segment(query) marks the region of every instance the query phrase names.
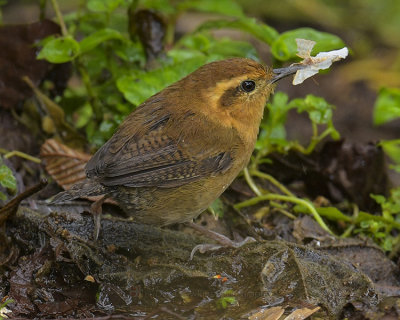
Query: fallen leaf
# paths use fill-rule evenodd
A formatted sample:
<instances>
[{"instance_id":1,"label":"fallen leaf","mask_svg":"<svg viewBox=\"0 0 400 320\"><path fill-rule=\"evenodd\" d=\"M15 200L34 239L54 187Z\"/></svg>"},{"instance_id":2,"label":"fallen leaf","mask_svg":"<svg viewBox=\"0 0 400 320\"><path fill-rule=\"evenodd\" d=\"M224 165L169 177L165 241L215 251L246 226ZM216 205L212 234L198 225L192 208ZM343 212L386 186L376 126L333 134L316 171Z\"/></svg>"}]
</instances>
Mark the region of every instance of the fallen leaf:
<instances>
[{"instance_id":1,"label":"fallen leaf","mask_svg":"<svg viewBox=\"0 0 400 320\"><path fill-rule=\"evenodd\" d=\"M313 309L305 308L298 309L293 312L284 319L285 320L302 320L307 318L316 312L321 308L319 307L317 307Z\"/></svg>"},{"instance_id":2,"label":"fallen leaf","mask_svg":"<svg viewBox=\"0 0 400 320\"><path fill-rule=\"evenodd\" d=\"M277 320L281 317L284 312L284 310L282 307L276 306L278 307L267 308L269 309L264 308L248 317L249 320Z\"/></svg>"},{"instance_id":3,"label":"fallen leaf","mask_svg":"<svg viewBox=\"0 0 400 320\"><path fill-rule=\"evenodd\" d=\"M88 160L91 158L91 155L72 149L61 143L60 143L53 139L47 139L41 148L40 156L45 162L45 166L47 171L60 186L67 190L75 183L85 180L86 176L84 169Z\"/></svg>"}]
</instances>

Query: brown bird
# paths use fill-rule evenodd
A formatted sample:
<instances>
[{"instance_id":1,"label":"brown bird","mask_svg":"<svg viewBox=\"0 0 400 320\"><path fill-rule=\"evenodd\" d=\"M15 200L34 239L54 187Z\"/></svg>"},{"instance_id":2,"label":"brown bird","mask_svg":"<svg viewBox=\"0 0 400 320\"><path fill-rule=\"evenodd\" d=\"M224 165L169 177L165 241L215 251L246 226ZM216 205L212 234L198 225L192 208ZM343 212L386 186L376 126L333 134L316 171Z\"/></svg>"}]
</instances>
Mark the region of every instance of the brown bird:
<instances>
[{"instance_id":1,"label":"brown bird","mask_svg":"<svg viewBox=\"0 0 400 320\"><path fill-rule=\"evenodd\" d=\"M189 221L196 217L224 192L239 173L248 163L254 147L267 100L274 89L274 82L298 70L292 67L272 70L250 59L235 58L207 64L148 99L126 118L111 139L100 148L86 165L87 180L57 195L54 201L59 202L81 197L98 196L110 197L130 216L134 217L138 222L162 226Z\"/></svg>"}]
</instances>

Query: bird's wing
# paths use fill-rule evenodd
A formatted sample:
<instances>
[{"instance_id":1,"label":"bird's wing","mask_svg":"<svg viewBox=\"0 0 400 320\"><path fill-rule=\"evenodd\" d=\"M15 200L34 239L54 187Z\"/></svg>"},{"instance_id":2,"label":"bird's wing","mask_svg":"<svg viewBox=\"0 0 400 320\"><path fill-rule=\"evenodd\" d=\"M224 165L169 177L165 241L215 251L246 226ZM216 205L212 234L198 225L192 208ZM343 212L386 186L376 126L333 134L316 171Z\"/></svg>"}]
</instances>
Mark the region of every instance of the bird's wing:
<instances>
[{"instance_id":1,"label":"bird's wing","mask_svg":"<svg viewBox=\"0 0 400 320\"><path fill-rule=\"evenodd\" d=\"M86 166L86 171L89 178L95 178L101 183L106 186L148 187L153 186L168 188L183 185L190 182L225 171L231 166L232 160L230 152L211 148L205 148L199 152L193 152L186 142L171 138L165 128L169 118L167 114L160 116L153 115L147 118L138 114L127 120L116 133L92 158ZM129 134L126 126L130 127L133 133Z\"/></svg>"}]
</instances>

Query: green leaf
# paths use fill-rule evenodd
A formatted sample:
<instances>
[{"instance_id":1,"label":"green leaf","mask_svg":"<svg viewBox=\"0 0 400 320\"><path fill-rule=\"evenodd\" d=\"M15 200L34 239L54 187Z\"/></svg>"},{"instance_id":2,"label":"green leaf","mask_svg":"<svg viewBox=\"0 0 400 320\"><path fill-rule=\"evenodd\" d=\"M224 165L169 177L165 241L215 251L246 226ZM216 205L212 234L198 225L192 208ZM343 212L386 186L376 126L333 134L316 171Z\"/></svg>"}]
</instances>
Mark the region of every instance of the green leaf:
<instances>
[{"instance_id":1,"label":"green leaf","mask_svg":"<svg viewBox=\"0 0 400 320\"><path fill-rule=\"evenodd\" d=\"M360 211L355 222L360 223L363 221L372 221L376 222L385 223L400 230L400 223L396 223L395 221L391 220L388 219L382 216L377 215L373 215L369 213L362 211Z\"/></svg>"},{"instance_id":2,"label":"green leaf","mask_svg":"<svg viewBox=\"0 0 400 320\"><path fill-rule=\"evenodd\" d=\"M103 120L100 125L99 128L100 134L101 132L103 136L110 137L115 130L116 129L116 125L113 121L107 120Z\"/></svg>"},{"instance_id":3,"label":"green leaf","mask_svg":"<svg viewBox=\"0 0 400 320\"><path fill-rule=\"evenodd\" d=\"M2 192L0 192L0 200L2 201L6 201L7 200L7 196ZM1 317L0 319L1 320Z\"/></svg>"},{"instance_id":4,"label":"green leaf","mask_svg":"<svg viewBox=\"0 0 400 320\"><path fill-rule=\"evenodd\" d=\"M153 70L149 72L137 72L127 76L120 77L117 81L117 86L127 100L136 105L140 104L148 98L163 89L167 86L179 80L188 74L192 72L208 61L206 56L198 57L179 62L176 64L169 65L159 69Z\"/></svg>"},{"instance_id":5,"label":"green leaf","mask_svg":"<svg viewBox=\"0 0 400 320\"><path fill-rule=\"evenodd\" d=\"M286 113L291 107L288 103L288 95L282 92L277 92L273 97L271 103L268 103L268 107L271 113L275 114L280 113Z\"/></svg>"},{"instance_id":6,"label":"green leaf","mask_svg":"<svg viewBox=\"0 0 400 320\"><path fill-rule=\"evenodd\" d=\"M322 51L328 51L344 47L344 42L338 37L329 33L321 32L311 28L300 28L294 30L288 31L281 34L273 43L271 47L271 51L275 58L282 61L285 61L296 58L297 51L296 38L301 38L316 41L316 43L312 51L312 56Z\"/></svg>"},{"instance_id":7,"label":"green leaf","mask_svg":"<svg viewBox=\"0 0 400 320\"><path fill-rule=\"evenodd\" d=\"M178 41L177 46L181 47L182 46L186 48L197 50L203 52L207 52L213 39L211 38L210 34L205 32L201 33L202 32L198 32L196 33L187 35L183 37Z\"/></svg>"},{"instance_id":8,"label":"green leaf","mask_svg":"<svg viewBox=\"0 0 400 320\"><path fill-rule=\"evenodd\" d=\"M177 43L177 47L185 47L180 54L185 55L184 51L189 51L186 49L198 50L197 54L193 51L189 52L189 55L198 56L203 53L211 57L212 56L216 59L222 59L232 57L246 57L251 59L258 60L257 52L253 46L247 42L234 40L229 38L215 39L212 35L207 32L198 32L184 37Z\"/></svg>"},{"instance_id":9,"label":"green leaf","mask_svg":"<svg viewBox=\"0 0 400 320\"><path fill-rule=\"evenodd\" d=\"M84 53L93 49L97 46L103 42L113 39L125 40L124 39L124 38L121 34L121 33L116 30L107 28L106 28L93 33L85 38L79 43L80 47L80 53Z\"/></svg>"},{"instance_id":10,"label":"green leaf","mask_svg":"<svg viewBox=\"0 0 400 320\"><path fill-rule=\"evenodd\" d=\"M227 38L223 38L211 43L207 53L210 55L215 55L217 59L222 59L232 57L243 57L255 60L259 60L258 55L256 49L252 45L247 42L241 41L237 41Z\"/></svg>"},{"instance_id":11,"label":"green leaf","mask_svg":"<svg viewBox=\"0 0 400 320\"><path fill-rule=\"evenodd\" d=\"M337 221L353 222L353 219L350 217L341 212L340 210L335 207L315 207L316 210L321 216L330 220ZM297 205L293 208L297 211L295 212L307 213L308 211L309 210L302 205Z\"/></svg>"},{"instance_id":12,"label":"green leaf","mask_svg":"<svg viewBox=\"0 0 400 320\"><path fill-rule=\"evenodd\" d=\"M220 308L225 309L227 308L228 304L229 304L233 305L237 303L237 301L235 297L221 297L221 298L217 300L217 304Z\"/></svg>"},{"instance_id":13,"label":"green leaf","mask_svg":"<svg viewBox=\"0 0 400 320\"><path fill-rule=\"evenodd\" d=\"M43 47L38 56L38 59L45 59L52 63L64 63L73 60L80 52L80 47L78 42L68 35L67 37L54 38L46 42Z\"/></svg>"},{"instance_id":14,"label":"green leaf","mask_svg":"<svg viewBox=\"0 0 400 320\"><path fill-rule=\"evenodd\" d=\"M340 138L341 137L339 132L333 127L333 123L328 125L330 127L331 131L331 133L330 134L333 140L339 140Z\"/></svg>"},{"instance_id":15,"label":"green leaf","mask_svg":"<svg viewBox=\"0 0 400 320\"><path fill-rule=\"evenodd\" d=\"M393 237L388 236L385 232L385 237L384 241L382 245L383 250L390 252L392 251L393 247L393 241L394 241Z\"/></svg>"},{"instance_id":16,"label":"green leaf","mask_svg":"<svg viewBox=\"0 0 400 320\"><path fill-rule=\"evenodd\" d=\"M308 94L305 99L300 99L300 98L292 100L289 104L293 107L297 107L298 113L304 112L304 111L308 113L311 121L317 124L327 124L332 118L332 110L334 106L326 102L326 100L320 97L317 97L313 95Z\"/></svg>"},{"instance_id":17,"label":"green leaf","mask_svg":"<svg viewBox=\"0 0 400 320\"><path fill-rule=\"evenodd\" d=\"M84 105L75 112L77 119L75 123L75 126L78 128L82 128L87 125L93 116L93 112L92 107L89 103L85 103Z\"/></svg>"},{"instance_id":18,"label":"green leaf","mask_svg":"<svg viewBox=\"0 0 400 320\"><path fill-rule=\"evenodd\" d=\"M277 92L273 97L271 102L267 104L267 107L269 112L268 116L263 118L262 125L261 123L262 128L270 132L270 137L274 129L278 127L279 134L275 135L277 139L278 138L285 138L286 136L284 128L284 124L285 124L288 111L292 108L288 102L288 97L285 93L281 92Z\"/></svg>"},{"instance_id":19,"label":"green leaf","mask_svg":"<svg viewBox=\"0 0 400 320\"><path fill-rule=\"evenodd\" d=\"M261 130L256 146L257 149L260 150L267 148L273 144L285 148L290 144L286 139L286 134L285 125L287 114L291 107L288 103L288 96L282 92L278 92L272 97L272 101L267 104L268 115L264 116L261 125Z\"/></svg>"},{"instance_id":20,"label":"green leaf","mask_svg":"<svg viewBox=\"0 0 400 320\"><path fill-rule=\"evenodd\" d=\"M390 190L391 197L395 202L400 203L400 187L396 187L398 188L394 188Z\"/></svg>"},{"instance_id":21,"label":"green leaf","mask_svg":"<svg viewBox=\"0 0 400 320\"><path fill-rule=\"evenodd\" d=\"M399 194L400 188L396 188L391 190L391 196L387 198L381 195L378 195L370 194L370 197L374 199L381 207L383 212L382 213L386 218L390 218L391 220L391 214L396 214L400 212L400 203Z\"/></svg>"},{"instance_id":22,"label":"green leaf","mask_svg":"<svg viewBox=\"0 0 400 320\"><path fill-rule=\"evenodd\" d=\"M16 184L16 179L13 174L10 168L8 167L4 164L0 165L0 185L5 188L9 189L13 192L15 192L17 187Z\"/></svg>"},{"instance_id":23,"label":"green leaf","mask_svg":"<svg viewBox=\"0 0 400 320\"><path fill-rule=\"evenodd\" d=\"M340 220L350 222L352 221L352 218L344 214L338 209L335 207L318 207L320 208L316 208L317 212L322 216L328 219L336 221Z\"/></svg>"},{"instance_id":24,"label":"green leaf","mask_svg":"<svg viewBox=\"0 0 400 320\"><path fill-rule=\"evenodd\" d=\"M391 165L389 166L390 168L391 169L399 173L400 173L400 165Z\"/></svg>"},{"instance_id":25,"label":"green leaf","mask_svg":"<svg viewBox=\"0 0 400 320\"><path fill-rule=\"evenodd\" d=\"M396 88L384 88L380 90L380 91L377 99L375 103L374 109L373 120L375 125L381 125L398 118L400 118L400 89Z\"/></svg>"},{"instance_id":26,"label":"green leaf","mask_svg":"<svg viewBox=\"0 0 400 320\"><path fill-rule=\"evenodd\" d=\"M180 3L177 7L179 11L186 11L191 9L204 12L217 13L229 16L236 17L243 17L243 13L242 9L235 1L229 0L187 0Z\"/></svg>"},{"instance_id":27,"label":"green leaf","mask_svg":"<svg viewBox=\"0 0 400 320\"><path fill-rule=\"evenodd\" d=\"M139 66L144 66L145 62L145 54L142 46L138 43L133 42L129 41L123 41L125 42L120 42L113 44L113 50L116 55L125 61L130 63L139 62Z\"/></svg>"},{"instance_id":28,"label":"green leaf","mask_svg":"<svg viewBox=\"0 0 400 320\"><path fill-rule=\"evenodd\" d=\"M227 29L236 29L250 34L262 41L270 45L279 37L279 33L273 28L265 24L257 22L255 18L249 18L245 17L243 18L231 21L227 20L216 20L208 21L201 25L198 29L198 31L226 28Z\"/></svg>"},{"instance_id":29,"label":"green leaf","mask_svg":"<svg viewBox=\"0 0 400 320\"><path fill-rule=\"evenodd\" d=\"M174 63L178 63L181 61L192 59L205 59L205 55L202 52L188 48L189 49L172 49L168 52L168 56L173 59Z\"/></svg>"},{"instance_id":30,"label":"green leaf","mask_svg":"<svg viewBox=\"0 0 400 320\"><path fill-rule=\"evenodd\" d=\"M395 139L397 140L385 140L380 142L379 144L383 149L384 151L395 163L400 164L400 139Z\"/></svg>"},{"instance_id":31,"label":"green leaf","mask_svg":"<svg viewBox=\"0 0 400 320\"><path fill-rule=\"evenodd\" d=\"M217 198L209 207L209 211L214 215L212 216L222 218L224 214L224 205L221 199Z\"/></svg>"},{"instance_id":32,"label":"green leaf","mask_svg":"<svg viewBox=\"0 0 400 320\"><path fill-rule=\"evenodd\" d=\"M149 9L154 9L154 10L162 12L166 14L175 14L177 10L175 6L172 4L170 0L141 0L140 3L142 7Z\"/></svg>"},{"instance_id":33,"label":"green leaf","mask_svg":"<svg viewBox=\"0 0 400 320\"><path fill-rule=\"evenodd\" d=\"M92 11L95 12L105 12L110 13L113 11L125 1L121 0L89 0L87 3L87 8Z\"/></svg>"},{"instance_id":34,"label":"green leaf","mask_svg":"<svg viewBox=\"0 0 400 320\"><path fill-rule=\"evenodd\" d=\"M375 200L378 204L384 204L382 203L386 202L386 197L385 197L381 195L370 194L370 197Z\"/></svg>"},{"instance_id":35,"label":"green leaf","mask_svg":"<svg viewBox=\"0 0 400 320\"><path fill-rule=\"evenodd\" d=\"M116 121L116 118L112 119L103 120L99 125L94 121L92 120L85 126L87 135L89 140L94 146L99 147L103 145L112 135L114 133L119 121ZM106 113L105 118L109 118L112 116Z\"/></svg>"}]
</instances>

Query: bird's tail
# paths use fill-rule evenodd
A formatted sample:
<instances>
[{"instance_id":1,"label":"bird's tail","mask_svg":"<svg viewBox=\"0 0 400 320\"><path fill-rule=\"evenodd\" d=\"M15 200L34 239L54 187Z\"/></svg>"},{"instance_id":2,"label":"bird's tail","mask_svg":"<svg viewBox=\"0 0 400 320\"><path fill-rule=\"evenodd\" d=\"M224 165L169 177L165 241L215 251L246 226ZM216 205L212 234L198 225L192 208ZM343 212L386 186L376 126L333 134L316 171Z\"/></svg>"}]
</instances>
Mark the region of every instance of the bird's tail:
<instances>
[{"instance_id":1,"label":"bird's tail","mask_svg":"<svg viewBox=\"0 0 400 320\"><path fill-rule=\"evenodd\" d=\"M73 200L79 198L86 198L86 197L103 195L108 192L105 187L98 182L89 180L84 181L76 184L72 186L69 190L59 193L53 198L52 203L60 203Z\"/></svg>"}]
</instances>

